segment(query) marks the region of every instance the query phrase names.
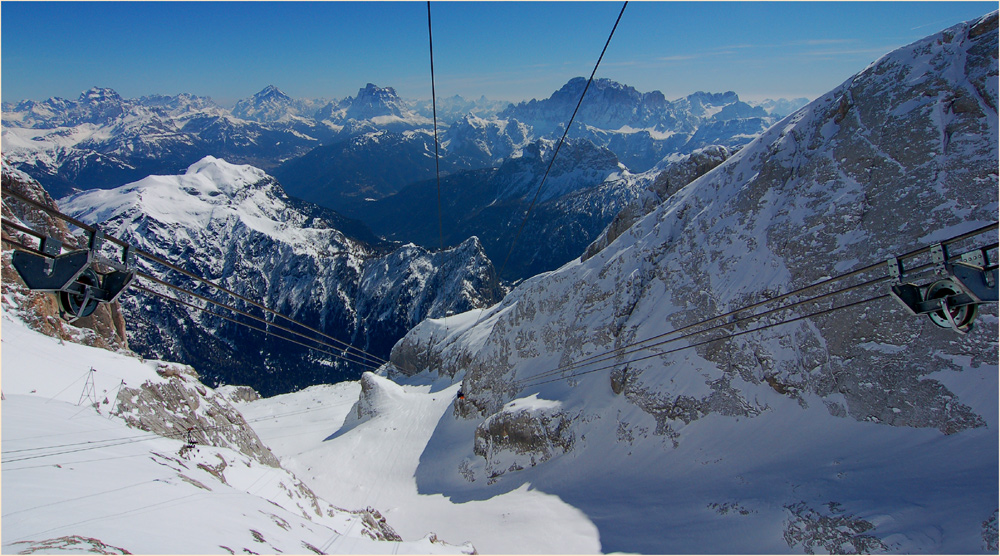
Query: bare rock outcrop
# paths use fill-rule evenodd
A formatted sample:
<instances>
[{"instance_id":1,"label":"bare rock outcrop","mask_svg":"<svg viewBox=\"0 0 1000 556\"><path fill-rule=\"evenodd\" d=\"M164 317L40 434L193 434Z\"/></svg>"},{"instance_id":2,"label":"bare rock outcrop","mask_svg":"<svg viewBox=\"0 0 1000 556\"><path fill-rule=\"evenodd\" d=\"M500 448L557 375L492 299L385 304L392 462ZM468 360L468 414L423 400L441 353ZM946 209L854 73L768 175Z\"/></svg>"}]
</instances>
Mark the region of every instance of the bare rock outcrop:
<instances>
[{"instance_id":1,"label":"bare rock outcrop","mask_svg":"<svg viewBox=\"0 0 1000 556\"><path fill-rule=\"evenodd\" d=\"M243 417L225 398L199 382L196 370L183 364L159 364L157 372L165 381L148 381L136 388L124 387L118 393L115 414L121 416L129 426L170 438L192 441L196 444L231 448L248 456L261 463L274 467L280 467L278 460L262 442Z\"/></svg>"},{"instance_id":2,"label":"bare rock outcrop","mask_svg":"<svg viewBox=\"0 0 1000 556\"><path fill-rule=\"evenodd\" d=\"M733 152L724 146L712 145L697 150L678 161L671 164L659 174L642 196L624 207L616 216L600 236L588 246L581 258L584 262L605 248L641 218L652 211L660 204L689 183L713 169L731 156Z\"/></svg>"},{"instance_id":3,"label":"bare rock outcrop","mask_svg":"<svg viewBox=\"0 0 1000 556\"><path fill-rule=\"evenodd\" d=\"M512 402L502 411L492 415L483 421L475 430L474 453L486 459L486 470L491 482L504 473L521 470L549 460L553 457L572 450L576 439L571 425L573 421L572 417L559 410L558 405L540 407L531 405L521 408L524 402Z\"/></svg>"}]
</instances>

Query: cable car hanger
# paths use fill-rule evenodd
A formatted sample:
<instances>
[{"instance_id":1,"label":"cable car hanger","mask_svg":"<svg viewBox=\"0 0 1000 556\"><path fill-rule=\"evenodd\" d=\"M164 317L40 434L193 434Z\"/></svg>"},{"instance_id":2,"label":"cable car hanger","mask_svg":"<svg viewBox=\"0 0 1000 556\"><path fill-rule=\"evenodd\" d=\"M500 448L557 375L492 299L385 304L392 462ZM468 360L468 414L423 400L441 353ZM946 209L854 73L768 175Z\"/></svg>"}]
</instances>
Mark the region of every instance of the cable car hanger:
<instances>
[{"instance_id":1,"label":"cable car hanger","mask_svg":"<svg viewBox=\"0 0 1000 556\"><path fill-rule=\"evenodd\" d=\"M930 246L930 252L933 264L948 276L924 285L902 282L906 270L898 257L890 257L887 262L890 277L897 282L891 286L891 294L913 315L926 314L935 325L944 328L949 328L961 334L965 334L972 330L974 321L978 314L978 306L983 303L998 303L998 276L996 263L991 266L987 247L963 253L957 261L950 263L946 245L938 243Z\"/></svg>"},{"instance_id":2,"label":"cable car hanger","mask_svg":"<svg viewBox=\"0 0 1000 556\"><path fill-rule=\"evenodd\" d=\"M70 323L92 314L100 303L115 302L135 278L136 272L134 247L128 244L123 246L120 261L102 255L100 251L105 242L105 233L96 226L90 233L88 248L61 253L63 245L59 240L46 236L41 239L40 254L17 250L12 254L12 265L30 290L56 292L61 316ZM111 268L108 272L98 271L98 264Z\"/></svg>"}]
</instances>

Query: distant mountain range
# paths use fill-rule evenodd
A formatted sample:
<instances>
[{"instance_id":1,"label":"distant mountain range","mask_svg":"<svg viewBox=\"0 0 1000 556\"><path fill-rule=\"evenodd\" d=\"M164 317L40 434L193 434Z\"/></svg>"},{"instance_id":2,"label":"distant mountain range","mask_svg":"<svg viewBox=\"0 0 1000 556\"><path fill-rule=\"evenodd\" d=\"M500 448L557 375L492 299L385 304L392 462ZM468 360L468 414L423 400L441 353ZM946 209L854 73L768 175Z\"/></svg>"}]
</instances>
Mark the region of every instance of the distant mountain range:
<instances>
[{"instance_id":1,"label":"distant mountain range","mask_svg":"<svg viewBox=\"0 0 1000 556\"><path fill-rule=\"evenodd\" d=\"M152 174L172 174L209 155L270 170L291 163L276 173L291 193L336 209L336 198L353 196L355 182L312 172L293 162L318 147L333 146L360 136L385 132L401 135L394 142L415 144L408 150L433 149L430 102L402 100L392 88L368 84L355 95L341 100L293 99L272 85L226 110L205 97L186 94L125 99L111 89L94 87L73 101L56 97L3 104L3 153L12 165L39 180L56 198L77 190L112 188ZM600 78L592 86L571 137L585 137L614 151L631 171L646 171L667 154L687 151L712 143L742 143L808 99L767 101L755 107L740 101L735 93L716 94L698 93L670 102L660 92L640 93L633 88ZM439 99L438 113L442 155L448 171L481 168L499 163L516 149L536 139L548 137L564 122L585 81L576 77L547 99L512 104L484 98L469 100L456 96ZM342 147L312 156L361 170L398 163L376 147L353 155ZM424 168L408 164L399 176L381 177L374 191L384 195L425 177L434 162L426 159ZM332 193L316 192L316 181L346 180ZM405 174L415 171L418 175L408 181Z\"/></svg>"},{"instance_id":2,"label":"distant mountain range","mask_svg":"<svg viewBox=\"0 0 1000 556\"><path fill-rule=\"evenodd\" d=\"M293 99L272 85L227 110L202 97L187 94L124 99L111 89L93 88L74 101L56 98L3 105L3 153L10 164L35 178L56 198L81 190L113 188L153 175L176 175L206 156L260 168L277 178L286 193L365 222L379 235L432 248L459 244L477 235L492 258L504 257L538 186L559 135L572 112L587 80L574 78L548 98L512 104L486 99L443 98L439 104L440 167L448 210L442 217L445 230L438 230L435 173L433 124L427 102L406 102L391 88L368 83L356 96L340 100ZM656 175L624 179L659 171L668 164L711 144L737 150L806 99L770 101L755 106L740 100L736 93L697 93L669 102L660 91L641 93L632 87L604 79L593 81L559 160L540 194L536 218L526 224L530 237L543 232L550 238L544 246L522 245L503 277L514 280L562 265L595 239L617 211L637 196Z\"/></svg>"}]
</instances>

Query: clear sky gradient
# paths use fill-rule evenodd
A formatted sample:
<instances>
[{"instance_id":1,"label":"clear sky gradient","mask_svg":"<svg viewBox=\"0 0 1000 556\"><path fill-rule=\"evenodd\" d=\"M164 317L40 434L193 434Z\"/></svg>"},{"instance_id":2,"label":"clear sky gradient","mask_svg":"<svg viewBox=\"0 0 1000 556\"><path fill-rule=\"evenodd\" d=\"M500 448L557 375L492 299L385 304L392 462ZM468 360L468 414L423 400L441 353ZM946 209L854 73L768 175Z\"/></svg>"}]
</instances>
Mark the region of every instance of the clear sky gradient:
<instances>
[{"instance_id":1,"label":"clear sky gradient","mask_svg":"<svg viewBox=\"0 0 1000 556\"><path fill-rule=\"evenodd\" d=\"M425 2L16 2L0 3L0 62L2 99L11 102L55 96L73 99L92 86L111 87L128 99L148 94L194 93L228 105L273 84L292 97L341 98L354 94L368 82L393 87L405 98L431 98ZM736 91L744 99L818 97L887 52L962 21L973 19L997 9L997 2L633 2L629 4L598 73L643 91L660 90L671 100L697 91ZM437 94L509 100L545 98L571 78L589 75L622 5L616 2L432 2Z\"/></svg>"}]
</instances>

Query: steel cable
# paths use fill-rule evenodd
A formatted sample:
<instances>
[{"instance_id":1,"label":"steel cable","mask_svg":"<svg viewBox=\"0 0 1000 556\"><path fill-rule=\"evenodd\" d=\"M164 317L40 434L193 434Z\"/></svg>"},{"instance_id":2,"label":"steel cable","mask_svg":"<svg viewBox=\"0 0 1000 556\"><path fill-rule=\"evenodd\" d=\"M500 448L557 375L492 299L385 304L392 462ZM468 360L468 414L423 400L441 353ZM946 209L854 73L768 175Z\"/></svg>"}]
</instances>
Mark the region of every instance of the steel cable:
<instances>
[{"instance_id":1,"label":"steel cable","mask_svg":"<svg viewBox=\"0 0 1000 556\"><path fill-rule=\"evenodd\" d=\"M555 149L544 174L513 240L499 272L497 274L498 278L502 276L516 244L537 201L558 154L566 138L574 120L604 56L629 1L625 1L614 25L574 110Z\"/></svg>"},{"instance_id":2,"label":"steel cable","mask_svg":"<svg viewBox=\"0 0 1000 556\"><path fill-rule=\"evenodd\" d=\"M680 328L596 354L520 380L514 383L525 383L585 366L606 361L690 337L750 320L755 320L774 313L886 281L891 277L886 275L847 287L765 311L665 340L663 338L749 310L771 303L782 301L790 297L864 273L887 267L886 263L882 262L869 265L795 290L782 295L739 308L717 316L690 324ZM948 245L977 236L998 228L998 222L943 240L941 245ZM902 261L930 251L930 245L911 251L897 258ZM911 274L924 272L935 267L934 263L927 263L907 270ZM992 243L984 249L995 249L998 243ZM951 256L950 261L957 258Z\"/></svg>"}]
</instances>

